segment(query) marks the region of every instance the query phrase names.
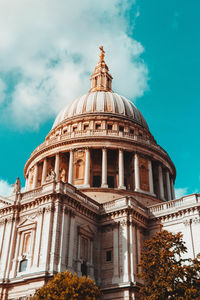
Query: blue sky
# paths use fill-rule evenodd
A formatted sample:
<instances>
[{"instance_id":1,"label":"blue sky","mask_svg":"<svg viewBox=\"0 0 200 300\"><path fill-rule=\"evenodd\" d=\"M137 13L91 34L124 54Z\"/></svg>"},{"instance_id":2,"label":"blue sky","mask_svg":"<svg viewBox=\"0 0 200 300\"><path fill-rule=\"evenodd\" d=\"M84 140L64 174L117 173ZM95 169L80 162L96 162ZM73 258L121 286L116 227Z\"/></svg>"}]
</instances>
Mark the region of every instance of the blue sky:
<instances>
[{"instance_id":1,"label":"blue sky","mask_svg":"<svg viewBox=\"0 0 200 300\"><path fill-rule=\"evenodd\" d=\"M89 76L93 71L98 58L98 46L103 44L106 51L106 60L113 78L113 87L114 91L131 99L142 112L148 123L151 131L157 141L169 154L177 169L176 187L178 196L200 191L200 161L199 157L200 141L199 137L200 83L200 20L199 16L200 6L200 0L170 0L166 1L154 0L138 0L134 1L104 0L100 1L88 0L83 1L61 0L28 1L22 0L14 2L10 0L2 0L0 4L0 128L0 155L1 159L0 176L0 194L5 195L10 191L9 186L19 176L24 185L23 170L24 164L36 146L42 142L51 128L54 119L59 110L73 99L88 91L90 83Z\"/></svg>"}]
</instances>

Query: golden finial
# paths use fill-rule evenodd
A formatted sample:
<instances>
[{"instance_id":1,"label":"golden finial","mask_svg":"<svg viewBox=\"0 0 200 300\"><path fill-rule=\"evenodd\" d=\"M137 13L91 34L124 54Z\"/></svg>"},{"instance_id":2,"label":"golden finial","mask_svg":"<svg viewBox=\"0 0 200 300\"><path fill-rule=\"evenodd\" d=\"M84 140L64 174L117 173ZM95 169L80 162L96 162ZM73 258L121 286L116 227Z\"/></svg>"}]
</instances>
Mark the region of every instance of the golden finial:
<instances>
[{"instance_id":1,"label":"golden finial","mask_svg":"<svg viewBox=\"0 0 200 300\"><path fill-rule=\"evenodd\" d=\"M100 46L99 48L101 52L100 57L100 62L103 62L104 60L104 58L105 54L104 56L105 50L104 52L103 46Z\"/></svg>"}]
</instances>

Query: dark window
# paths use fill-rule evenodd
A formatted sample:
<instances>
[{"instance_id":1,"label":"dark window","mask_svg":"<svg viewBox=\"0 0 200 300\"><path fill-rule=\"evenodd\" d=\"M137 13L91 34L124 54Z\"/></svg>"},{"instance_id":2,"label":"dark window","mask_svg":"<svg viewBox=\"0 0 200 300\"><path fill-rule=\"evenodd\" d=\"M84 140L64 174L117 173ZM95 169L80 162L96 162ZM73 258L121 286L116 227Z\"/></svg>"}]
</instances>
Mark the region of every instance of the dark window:
<instances>
[{"instance_id":1,"label":"dark window","mask_svg":"<svg viewBox=\"0 0 200 300\"><path fill-rule=\"evenodd\" d=\"M85 261L83 261L82 265L81 263L81 268L82 276L87 276L87 266Z\"/></svg>"},{"instance_id":2,"label":"dark window","mask_svg":"<svg viewBox=\"0 0 200 300\"><path fill-rule=\"evenodd\" d=\"M108 130L112 130L112 126L113 128L112 124L108 124Z\"/></svg>"},{"instance_id":3,"label":"dark window","mask_svg":"<svg viewBox=\"0 0 200 300\"><path fill-rule=\"evenodd\" d=\"M112 261L112 254L111 250L107 251L106 252L106 261L108 262Z\"/></svg>"},{"instance_id":4,"label":"dark window","mask_svg":"<svg viewBox=\"0 0 200 300\"><path fill-rule=\"evenodd\" d=\"M22 260L20 263L19 272L23 272L26 271L28 260L26 259Z\"/></svg>"},{"instance_id":5,"label":"dark window","mask_svg":"<svg viewBox=\"0 0 200 300\"><path fill-rule=\"evenodd\" d=\"M124 127L123 126L119 126L119 131L122 132L124 131Z\"/></svg>"},{"instance_id":6,"label":"dark window","mask_svg":"<svg viewBox=\"0 0 200 300\"><path fill-rule=\"evenodd\" d=\"M130 129L130 134L134 134L134 130L132 129Z\"/></svg>"},{"instance_id":7,"label":"dark window","mask_svg":"<svg viewBox=\"0 0 200 300\"><path fill-rule=\"evenodd\" d=\"M101 185L101 176L96 175L98 176L93 176L93 187L100 187Z\"/></svg>"},{"instance_id":8,"label":"dark window","mask_svg":"<svg viewBox=\"0 0 200 300\"><path fill-rule=\"evenodd\" d=\"M84 125L84 130L88 130L89 129L89 125L87 124Z\"/></svg>"},{"instance_id":9,"label":"dark window","mask_svg":"<svg viewBox=\"0 0 200 300\"><path fill-rule=\"evenodd\" d=\"M73 131L77 131L77 127L73 127Z\"/></svg>"},{"instance_id":10,"label":"dark window","mask_svg":"<svg viewBox=\"0 0 200 300\"><path fill-rule=\"evenodd\" d=\"M96 127L96 131L97 130L101 128L101 124L96 124L95 129Z\"/></svg>"},{"instance_id":11,"label":"dark window","mask_svg":"<svg viewBox=\"0 0 200 300\"><path fill-rule=\"evenodd\" d=\"M108 176L107 179L108 187L110 188L114 188L114 176Z\"/></svg>"}]
</instances>

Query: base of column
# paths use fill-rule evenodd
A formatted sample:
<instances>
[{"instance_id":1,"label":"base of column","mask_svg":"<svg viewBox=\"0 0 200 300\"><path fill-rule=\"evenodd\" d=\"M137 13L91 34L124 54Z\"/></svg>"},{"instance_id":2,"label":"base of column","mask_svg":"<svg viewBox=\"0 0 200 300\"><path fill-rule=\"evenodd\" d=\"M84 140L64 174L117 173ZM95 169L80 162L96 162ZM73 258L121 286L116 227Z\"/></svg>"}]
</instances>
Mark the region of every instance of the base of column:
<instances>
[{"instance_id":1,"label":"base of column","mask_svg":"<svg viewBox=\"0 0 200 300\"><path fill-rule=\"evenodd\" d=\"M81 185L74 185L75 187L79 189L80 188L90 188L90 184L83 184Z\"/></svg>"},{"instance_id":2,"label":"base of column","mask_svg":"<svg viewBox=\"0 0 200 300\"><path fill-rule=\"evenodd\" d=\"M143 193L151 196L156 197L156 194L155 194L151 192L146 191L141 189L135 188L134 191L137 192Z\"/></svg>"},{"instance_id":3,"label":"base of column","mask_svg":"<svg viewBox=\"0 0 200 300\"><path fill-rule=\"evenodd\" d=\"M108 184L103 184L102 183L101 188L108 188Z\"/></svg>"},{"instance_id":4,"label":"base of column","mask_svg":"<svg viewBox=\"0 0 200 300\"><path fill-rule=\"evenodd\" d=\"M124 186L118 186L118 189L126 190L126 187Z\"/></svg>"}]
</instances>

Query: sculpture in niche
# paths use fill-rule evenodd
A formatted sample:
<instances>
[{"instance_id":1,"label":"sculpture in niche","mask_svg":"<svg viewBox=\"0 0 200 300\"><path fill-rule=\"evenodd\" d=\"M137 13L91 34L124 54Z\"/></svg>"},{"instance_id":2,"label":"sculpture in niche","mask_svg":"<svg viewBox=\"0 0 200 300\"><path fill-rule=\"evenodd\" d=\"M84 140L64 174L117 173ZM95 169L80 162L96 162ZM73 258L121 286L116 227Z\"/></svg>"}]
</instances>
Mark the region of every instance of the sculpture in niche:
<instances>
[{"instance_id":1,"label":"sculpture in niche","mask_svg":"<svg viewBox=\"0 0 200 300\"><path fill-rule=\"evenodd\" d=\"M47 183L48 181L52 181L55 180L56 176L56 174L54 170L52 169L51 169L48 174L46 178Z\"/></svg>"},{"instance_id":2,"label":"sculpture in niche","mask_svg":"<svg viewBox=\"0 0 200 300\"><path fill-rule=\"evenodd\" d=\"M61 168L60 171L60 180L64 182L66 181L66 170L63 168Z\"/></svg>"}]
</instances>

